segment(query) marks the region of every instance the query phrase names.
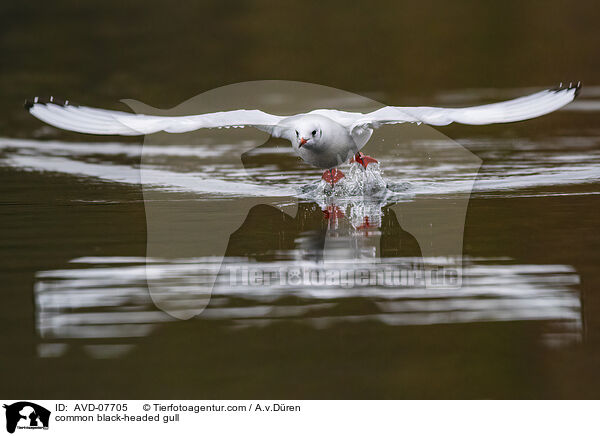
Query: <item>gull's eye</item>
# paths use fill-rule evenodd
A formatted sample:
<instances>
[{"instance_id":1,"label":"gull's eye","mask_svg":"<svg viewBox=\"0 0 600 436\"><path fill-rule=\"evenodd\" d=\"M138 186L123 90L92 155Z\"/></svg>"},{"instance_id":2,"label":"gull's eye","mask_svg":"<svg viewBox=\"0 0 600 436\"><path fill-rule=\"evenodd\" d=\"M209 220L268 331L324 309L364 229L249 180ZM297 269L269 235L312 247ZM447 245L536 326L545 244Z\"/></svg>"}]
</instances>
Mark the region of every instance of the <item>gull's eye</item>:
<instances>
[{"instance_id":1,"label":"gull's eye","mask_svg":"<svg viewBox=\"0 0 600 436\"><path fill-rule=\"evenodd\" d=\"M299 132L297 130L295 131L297 138L299 138Z\"/></svg>"},{"instance_id":2,"label":"gull's eye","mask_svg":"<svg viewBox=\"0 0 600 436\"><path fill-rule=\"evenodd\" d=\"M317 131L315 130L312 131L312 136L315 136Z\"/></svg>"}]
</instances>

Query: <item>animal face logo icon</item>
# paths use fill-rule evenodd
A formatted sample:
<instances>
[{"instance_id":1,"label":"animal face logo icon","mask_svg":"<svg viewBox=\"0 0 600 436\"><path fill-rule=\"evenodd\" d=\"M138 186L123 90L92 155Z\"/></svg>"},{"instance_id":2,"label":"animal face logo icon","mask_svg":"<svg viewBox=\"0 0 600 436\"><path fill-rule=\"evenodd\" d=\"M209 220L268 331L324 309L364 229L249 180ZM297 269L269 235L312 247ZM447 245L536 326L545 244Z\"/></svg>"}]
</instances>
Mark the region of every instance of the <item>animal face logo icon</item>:
<instances>
[{"instance_id":1,"label":"animal face logo icon","mask_svg":"<svg viewBox=\"0 0 600 436\"><path fill-rule=\"evenodd\" d=\"M17 428L22 429L47 429L49 425L49 421L51 412L45 408L34 403L23 401L3 406L6 410L6 428L9 433L14 433Z\"/></svg>"}]
</instances>

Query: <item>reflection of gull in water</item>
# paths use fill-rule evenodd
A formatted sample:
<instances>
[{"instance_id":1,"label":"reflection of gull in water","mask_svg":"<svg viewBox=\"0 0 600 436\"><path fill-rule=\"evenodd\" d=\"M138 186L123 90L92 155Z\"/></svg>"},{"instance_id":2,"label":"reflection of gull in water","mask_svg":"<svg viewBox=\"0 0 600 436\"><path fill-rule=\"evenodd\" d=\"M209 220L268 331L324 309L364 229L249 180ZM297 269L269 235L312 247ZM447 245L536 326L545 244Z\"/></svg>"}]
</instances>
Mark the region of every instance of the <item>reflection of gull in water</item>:
<instances>
[{"instance_id":1,"label":"reflection of gull in water","mask_svg":"<svg viewBox=\"0 0 600 436\"><path fill-rule=\"evenodd\" d=\"M554 111L573 101L581 87L579 83L565 88L549 89L527 96L507 101L480 106L460 108L418 107L403 107L387 106L369 113L351 112L328 109L319 109L290 116L273 115L259 110L237 110L186 116L152 116L84 107L57 101L52 98L44 102L37 98L25 104L32 115L54 126L78 132L97 134L142 135L164 131L170 133L182 133L204 128L254 127L275 137L289 140L295 152L310 165L326 170L322 177L332 185L344 177L341 172L332 170L352 158L366 168L369 163L377 161L359 152L370 139L374 129L386 124L421 123L439 126L455 122L476 125L519 121L534 118Z\"/></svg>"},{"instance_id":2,"label":"reflection of gull in water","mask_svg":"<svg viewBox=\"0 0 600 436\"><path fill-rule=\"evenodd\" d=\"M271 324L289 319L319 327L346 321L376 321L391 325L424 325L467 322L546 321L548 326L542 338L549 346L581 340L582 330L580 295L574 287L580 280L573 268L565 265L538 265L512 264L510 259L468 259L463 270L463 287L459 289L431 289L416 284L400 288L383 285L375 286L306 286L302 284L283 286L276 280L268 284L241 280L232 284L228 272L221 273L211 304L200 315L201 319L214 319L228 322L234 327ZM68 268L37 273L35 287L36 329L40 337L39 353L41 357L59 356L72 348L81 348L92 357L116 357L129 351L139 338L151 335L163 324L178 321L155 307L147 291L145 258L123 257L87 257L72 260ZM187 276L196 273L198 266L219 271L220 263L211 258L197 259L148 259L148 274L170 280L180 277L179 288L170 297L185 304L193 304L194 295L184 289ZM267 262L237 258L241 271L274 271L315 266L313 261L286 260ZM374 301L371 311L360 315L342 314L336 308L347 299L368 297ZM339 266L346 271L361 269L360 259ZM411 263L411 258L393 258L389 261ZM431 263L439 260L423 259Z\"/></svg>"}]
</instances>

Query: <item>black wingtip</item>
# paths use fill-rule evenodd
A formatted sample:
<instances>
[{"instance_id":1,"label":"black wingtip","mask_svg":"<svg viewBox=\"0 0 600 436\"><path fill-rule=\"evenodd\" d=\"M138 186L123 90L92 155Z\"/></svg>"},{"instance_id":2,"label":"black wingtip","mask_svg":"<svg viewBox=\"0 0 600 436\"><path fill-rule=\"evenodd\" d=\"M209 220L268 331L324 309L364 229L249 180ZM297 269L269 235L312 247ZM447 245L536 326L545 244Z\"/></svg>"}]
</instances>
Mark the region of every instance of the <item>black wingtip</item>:
<instances>
[{"instance_id":1,"label":"black wingtip","mask_svg":"<svg viewBox=\"0 0 600 436\"><path fill-rule=\"evenodd\" d=\"M24 106L25 110L30 110L34 105L39 104L53 104L64 107L67 106L78 106L67 100L66 100L52 96L48 97L35 97L29 101L29 99L25 101Z\"/></svg>"},{"instance_id":2,"label":"black wingtip","mask_svg":"<svg viewBox=\"0 0 600 436\"><path fill-rule=\"evenodd\" d=\"M580 93L582 88L582 84L581 81L578 81L575 87L575 95L574 93L575 99Z\"/></svg>"},{"instance_id":3,"label":"black wingtip","mask_svg":"<svg viewBox=\"0 0 600 436\"><path fill-rule=\"evenodd\" d=\"M580 80L575 83L576 82L569 82L567 85L567 82L561 82L557 87L549 89L551 90L549 91L557 92L575 89L574 98L578 96L582 88L582 84Z\"/></svg>"}]
</instances>

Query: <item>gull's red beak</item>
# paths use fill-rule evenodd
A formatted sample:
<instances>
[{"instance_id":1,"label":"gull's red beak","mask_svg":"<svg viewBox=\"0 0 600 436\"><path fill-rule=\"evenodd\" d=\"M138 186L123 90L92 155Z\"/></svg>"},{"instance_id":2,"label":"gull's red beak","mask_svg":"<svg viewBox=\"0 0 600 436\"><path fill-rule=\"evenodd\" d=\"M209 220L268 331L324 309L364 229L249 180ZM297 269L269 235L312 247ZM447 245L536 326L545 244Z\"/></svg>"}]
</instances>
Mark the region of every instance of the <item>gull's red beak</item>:
<instances>
[{"instance_id":1,"label":"gull's red beak","mask_svg":"<svg viewBox=\"0 0 600 436\"><path fill-rule=\"evenodd\" d=\"M307 141L308 140L304 138L300 138L299 145L299 147L302 147Z\"/></svg>"}]
</instances>

